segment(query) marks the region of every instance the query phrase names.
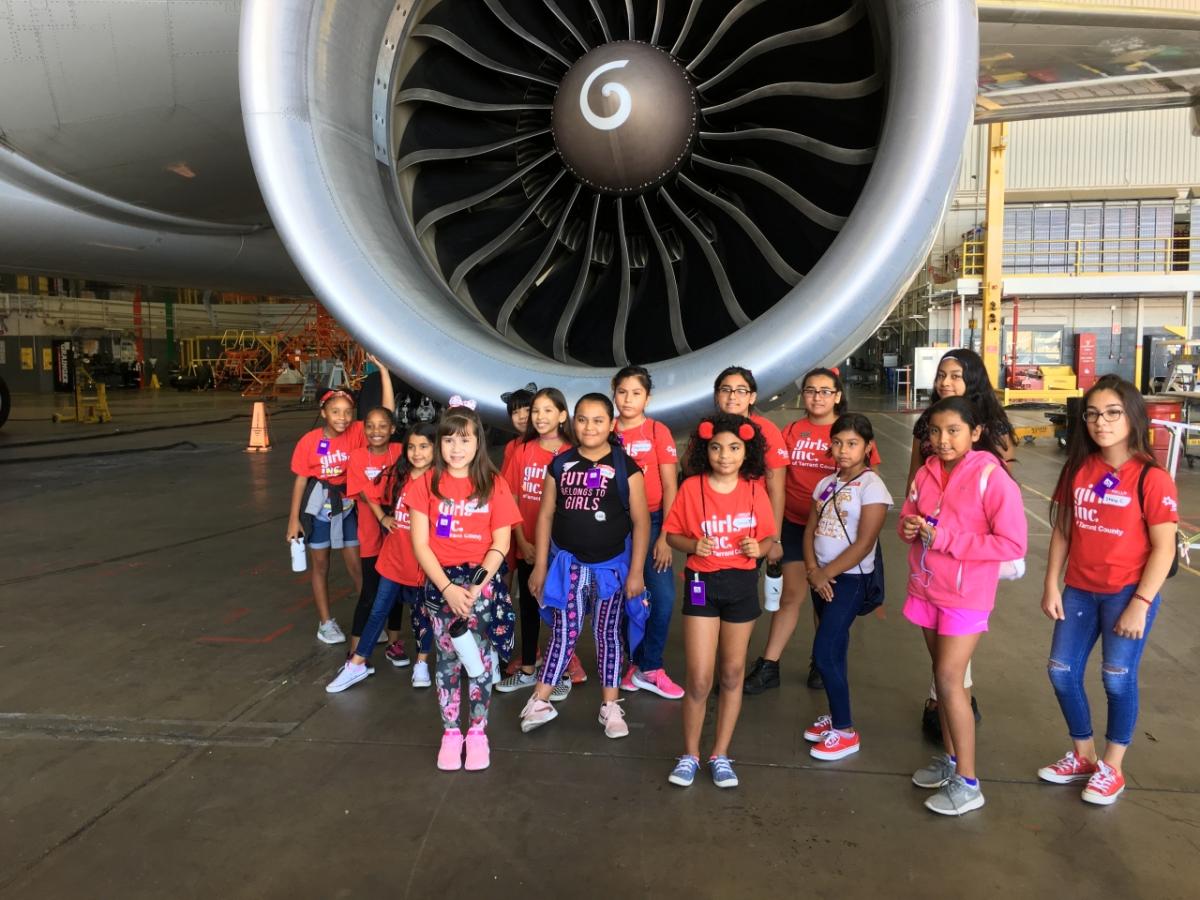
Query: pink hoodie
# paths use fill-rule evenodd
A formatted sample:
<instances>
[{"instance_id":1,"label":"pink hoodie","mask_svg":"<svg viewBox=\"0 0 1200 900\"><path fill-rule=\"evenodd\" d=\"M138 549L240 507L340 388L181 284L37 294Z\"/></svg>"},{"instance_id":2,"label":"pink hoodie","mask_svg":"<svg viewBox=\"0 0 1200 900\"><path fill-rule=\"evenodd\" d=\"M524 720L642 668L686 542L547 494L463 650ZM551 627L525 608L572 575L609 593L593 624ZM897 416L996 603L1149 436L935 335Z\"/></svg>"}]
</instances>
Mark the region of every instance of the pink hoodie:
<instances>
[{"instance_id":1,"label":"pink hoodie","mask_svg":"<svg viewBox=\"0 0 1200 900\"><path fill-rule=\"evenodd\" d=\"M983 451L971 451L952 469L943 498L941 459L932 455L917 472L902 508L898 530L903 540L903 519L910 515L933 516L938 519L934 544L925 554L923 572L921 561L924 548L919 538L910 543L908 593L940 606L985 610L993 609L1001 562L1023 558L1027 547L1027 524L1019 487L993 454ZM981 498L980 481L990 465L986 485Z\"/></svg>"}]
</instances>

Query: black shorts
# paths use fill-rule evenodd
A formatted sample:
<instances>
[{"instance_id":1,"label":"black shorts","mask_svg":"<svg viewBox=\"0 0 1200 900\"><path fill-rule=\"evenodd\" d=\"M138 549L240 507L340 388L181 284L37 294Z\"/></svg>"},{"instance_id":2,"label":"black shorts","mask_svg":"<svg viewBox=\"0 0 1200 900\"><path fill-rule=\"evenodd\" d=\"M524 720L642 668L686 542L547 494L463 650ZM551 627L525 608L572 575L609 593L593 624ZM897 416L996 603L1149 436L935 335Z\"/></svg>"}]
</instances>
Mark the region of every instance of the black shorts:
<instances>
[{"instance_id":1,"label":"black shorts","mask_svg":"<svg viewBox=\"0 0 1200 900\"><path fill-rule=\"evenodd\" d=\"M740 623L755 621L761 614L758 586L759 572L757 568L748 570L736 569L697 573L688 568L684 572L685 582L683 589L682 615L718 618L723 622ZM703 606L693 604L688 584L696 578L697 574L706 586L706 600Z\"/></svg>"},{"instance_id":2,"label":"black shorts","mask_svg":"<svg viewBox=\"0 0 1200 900\"><path fill-rule=\"evenodd\" d=\"M804 562L803 549L805 526L792 522L785 517L783 521L781 540L783 552L782 563Z\"/></svg>"}]
</instances>

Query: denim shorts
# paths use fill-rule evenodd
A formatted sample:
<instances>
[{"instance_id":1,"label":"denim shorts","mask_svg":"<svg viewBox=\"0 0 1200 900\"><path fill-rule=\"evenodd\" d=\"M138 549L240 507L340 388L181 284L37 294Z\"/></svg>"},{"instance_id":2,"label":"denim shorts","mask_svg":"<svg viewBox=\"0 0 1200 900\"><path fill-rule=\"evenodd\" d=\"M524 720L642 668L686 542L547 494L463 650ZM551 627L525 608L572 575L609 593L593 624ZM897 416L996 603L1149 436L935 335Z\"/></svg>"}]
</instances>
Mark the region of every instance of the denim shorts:
<instances>
[{"instance_id":1,"label":"denim shorts","mask_svg":"<svg viewBox=\"0 0 1200 900\"><path fill-rule=\"evenodd\" d=\"M331 545L331 522L326 519L314 518L312 530L308 542L309 549L329 549ZM355 547L359 546L357 531L357 511L355 507L350 507L342 516L342 527L343 547Z\"/></svg>"}]
</instances>

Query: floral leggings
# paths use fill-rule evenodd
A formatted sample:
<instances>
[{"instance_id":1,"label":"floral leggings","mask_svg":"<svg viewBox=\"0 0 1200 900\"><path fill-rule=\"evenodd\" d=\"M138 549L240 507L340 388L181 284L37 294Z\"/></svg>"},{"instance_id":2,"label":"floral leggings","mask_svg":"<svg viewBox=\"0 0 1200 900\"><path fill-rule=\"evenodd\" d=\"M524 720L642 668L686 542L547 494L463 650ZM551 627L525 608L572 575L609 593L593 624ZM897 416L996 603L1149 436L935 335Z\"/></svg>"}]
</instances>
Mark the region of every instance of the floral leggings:
<instances>
[{"instance_id":1,"label":"floral leggings","mask_svg":"<svg viewBox=\"0 0 1200 900\"><path fill-rule=\"evenodd\" d=\"M465 673L448 632L456 617L444 602L436 611L426 606L432 625L437 648L437 656L434 675L440 712L446 729L460 729L462 683ZM480 651L484 666L483 674L475 678L466 678L468 695L470 727L486 726L495 667L499 664L487 633L493 612L492 603L480 595L467 622Z\"/></svg>"}]
</instances>

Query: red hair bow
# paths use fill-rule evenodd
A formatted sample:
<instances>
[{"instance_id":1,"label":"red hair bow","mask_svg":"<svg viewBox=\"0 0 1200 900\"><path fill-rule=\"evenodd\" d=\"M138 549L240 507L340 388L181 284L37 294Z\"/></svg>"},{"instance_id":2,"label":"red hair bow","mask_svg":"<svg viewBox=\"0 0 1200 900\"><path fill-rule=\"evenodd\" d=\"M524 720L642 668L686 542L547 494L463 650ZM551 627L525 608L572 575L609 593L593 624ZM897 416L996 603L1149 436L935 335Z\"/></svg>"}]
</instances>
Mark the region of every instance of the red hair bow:
<instances>
[{"instance_id":1,"label":"red hair bow","mask_svg":"<svg viewBox=\"0 0 1200 900\"><path fill-rule=\"evenodd\" d=\"M704 420L699 425L697 431L698 436L703 440L708 440L712 438L714 433L714 427L712 421Z\"/></svg>"}]
</instances>

